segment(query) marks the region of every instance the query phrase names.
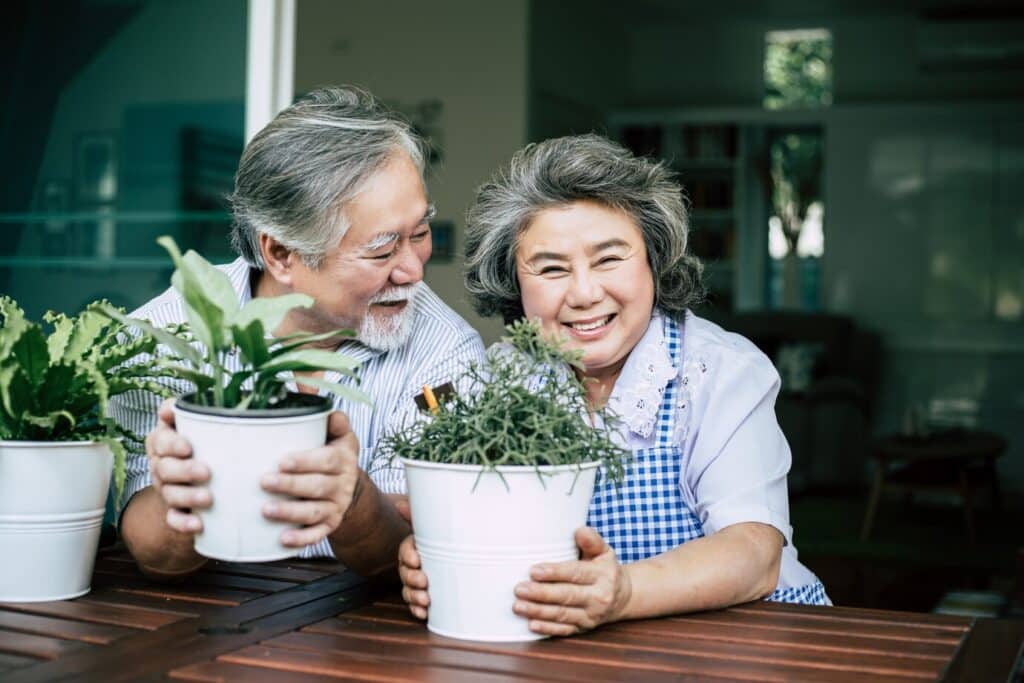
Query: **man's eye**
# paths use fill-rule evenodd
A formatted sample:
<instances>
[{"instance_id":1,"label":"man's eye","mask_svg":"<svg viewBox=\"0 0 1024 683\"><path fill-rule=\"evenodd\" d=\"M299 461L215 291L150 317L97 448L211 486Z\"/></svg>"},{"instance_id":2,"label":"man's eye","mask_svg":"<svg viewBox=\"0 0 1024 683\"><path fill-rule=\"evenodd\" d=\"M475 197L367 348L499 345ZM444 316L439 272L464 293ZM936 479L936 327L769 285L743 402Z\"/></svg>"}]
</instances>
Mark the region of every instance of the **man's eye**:
<instances>
[{"instance_id":1,"label":"man's eye","mask_svg":"<svg viewBox=\"0 0 1024 683\"><path fill-rule=\"evenodd\" d=\"M607 256L600 259L597 263L599 265L606 265L620 262L624 259L618 256Z\"/></svg>"},{"instance_id":2,"label":"man's eye","mask_svg":"<svg viewBox=\"0 0 1024 683\"><path fill-rule=\"evenodd\" d=\"M375 255L368 257L372 260L386 260L390 258L393 254L394 250L381 254Z\"/></svg>"},{"instance_id":3,"label":"man's eye","mask_svg":"<svg viewBox=\"0 0 1024 683\"><path fill-rule=\"evenodd\" d=\"M430 233L429 229L428 229L413 234L410 239L414 242L421 242L427 238Z\"/></svg>"}]
</instances>

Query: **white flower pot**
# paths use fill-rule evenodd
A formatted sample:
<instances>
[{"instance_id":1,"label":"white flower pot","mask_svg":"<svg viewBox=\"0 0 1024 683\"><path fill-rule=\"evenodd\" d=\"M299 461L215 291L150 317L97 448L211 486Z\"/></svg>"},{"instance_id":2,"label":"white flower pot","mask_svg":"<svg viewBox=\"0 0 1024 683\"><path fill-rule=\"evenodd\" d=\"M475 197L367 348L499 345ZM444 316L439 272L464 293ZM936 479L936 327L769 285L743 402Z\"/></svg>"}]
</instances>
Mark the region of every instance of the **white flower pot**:
<instances>
[{"instance_id":1,"label":"white flower pot","mask_svg":"<svg viewBox=\"0 0 1024 683\"><path fill-rule=\"evenodd\" d=\"M197 511L204 528L195 538L195 549L199 554L214 559L243 562L264 562L296 556L302 549L285 547L280 541L282 532L297 525L265 519L261 511L264 505L273 500L286 500L286 496L268 493L261 488L260 481L265 474L279 471L279 463L286 455L325 444L330 403L324 398L308 409L241 411L183 405L180 398L174 405L176 428L191 444L194 459L208 466L212 475L208 484L212 497L212 507Z\"/></svg>"},{"instance_id":2,"label":"white flower pot","mask_svg":"<svg viewBox=\"0 0 1024 683\"><path fill-rule=\"evenodd\" d=\"M428 629L435 633L459 639L505 642L535 640L544 637L529 630L528 621L512 612L515 585L529 579L529 568L540 562L560 562L579 558L573 532L585 525L599 463L541 468L514 466L483 472L480 466L435 464L403 459L408 485L416 544L429 585Z\"/></svg>"},{"instance_id":3,"label":"white flower pot","mask_svg":"<svg viewBox=\"0 0 1024 683\"><path fill-rule=\"evenodd\" d=\"M0 602L33 602L69 599L83 595L89 591L113 462L112 452L105 444L93 442L34 442L0 441L0 594Z\"/></svg>"}]
</instances>

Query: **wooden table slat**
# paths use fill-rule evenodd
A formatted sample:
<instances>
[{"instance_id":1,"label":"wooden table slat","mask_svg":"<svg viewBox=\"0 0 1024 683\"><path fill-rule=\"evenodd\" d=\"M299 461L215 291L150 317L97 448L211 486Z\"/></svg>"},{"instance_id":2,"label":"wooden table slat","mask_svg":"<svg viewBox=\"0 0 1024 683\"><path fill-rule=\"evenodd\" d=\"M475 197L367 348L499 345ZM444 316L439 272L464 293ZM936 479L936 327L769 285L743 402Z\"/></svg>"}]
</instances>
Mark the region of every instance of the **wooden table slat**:
<instances>
[{"instance_id":1,"label":"wooden table slat","mask_svg":"<svg viewBox=\"0 0 1024 683\"><path fill-rule=\"evenodd\" d=\"M26 656L50 660L55 659L63 655L94 646L82 642L0 629L0 651L6 652L20 656Z\"/></svg>"},{"instance_id":2,"label":"wooden table slat","mask_svg":"<svg viewBox=\"0 0 1024 683\"><path fill-rule=\"evenodd\" d=\"M36 663L39 661L34 658L26 656L16 655L0 652L0 673L7 672Z\"/></svg>"},{"instance_id":3,"label":"wooden table slat","mask_svg":"<svg viewBox=\"0 0 1024 683\"><path fill-rule=\"evenodd\" d=\"M10 611L0 611L0 629L18 631L40 635L47 635L69 640L74 640L103 645L108 644L135 631L129 628L104 624L99 624Z\"/></svg>"},{"instance_id":4,"label":"wooden table slat","mask_svg":"<svg viewBox=\"0 0 1024 683\"><path fill-rule=\"evenodd\" d=\"M640 679L651 682L679 680L677 674L640 668L631 670L577 662L568 662L524 656L519 653L478 652L471 649L441 646L431 642L429 636L417 643L412 639L402 642L396 640L380 641L375 645L369 645L366 638L338 633L327 633L304 629L300 632L292 633L262 642L265 647L313 651L355 653L383 661L420 663L432 666L455 667L542 679L565 681L621 681L624 677L635 680Z\"/></svg>"},{"instance_id":5,"label":"wooden table slat","mask_svg":"<svg viewBox=\"0 0 1024 683\"><path fill-rule=\"evenodd\" d=\"M324 561L315 569L311 569L288 566L287 560L270 563L234 563L212 560L199 573L221 574L280 580L295 584L315 580L336 571L338 565L332 561ZM126 565L134 568L137 564L131 556L126 553L105 556L97 560L97 568L104 568L110 566Z\"/></svg>"},{"instance_id":6,"label":"wooden table slat","mask_svg":"<svg viewBox=\"0 0 1024 683\"><path fill-rule=\"evenodd\" d=\"M738 613L772 614L783 613L789 616L801 615L813 619L839 620L863 623L876 623L899 624L915 627L942 628L962 632L969 628L972 620L968 617L926 613L829 606L822 606L782 603L767 601L759 601L734 607L729 610Z\"/></svg>"},{"instance_id":7,"label":"wooden table slat","mask_svg":"<svg viewBox=\"0 0 1024 683\"><path fill-rule=\"evenodd\" d=\"M262 595L292 587L300 582L239 575L235 574L202 571L188 578L189 585L205 586L250 592ZM120 580L122 585L146 586L152 583L134 567L121 563L105 563L101 566L97 566L94 572L94 577L100 577L103 583L107 584Z\"/></svg>"},{"instance_id":8,"label":"wooden table slat","mask_svg":"<svg viewBox=\"0 0 1024 683\"><path fill-rule=\"evenodd\" d=\"M427 680L443 681L447 683L501 682L535 680L528 677L517 675L510 676L471 669L439 667L407 662L395 662L376 659L357 653L331 653L270 648L261 646L250 646L239 651L218 657L219 661L261 666L281 671L347 676L362 681L399 682L417 682Z\"/></svg>"},{"instance_id":9,"label":"wooden table slat","mask_svg":"<svg viewBox=\"0 0 1024 683\"><path fill-rule=\"evenodd\" d=\"M664 651L590 642L587 636L542 641L538 643L487 643L449 639L429 633L422 624L410 619L404 623L394 619L379 620L353 617L346 614L306 628L301 632L339 634L353 638L388 643L389 648L397 644L415 644L466 651L517 655L542 660L596 665L620 670L627 679L627 672L636 669L651 672L687 673L694 675L716 676L741 680L828 680L833 681L934 680L940 663L907 660L907 666L850 662L835 662L823 656L813 661L781 656L767 648L758 649L719 643L718 649L679 643L677 648Z\"/></svg>"},{"instance_id":10,"label":"wooden table slat","mask_svg":"<svg viewBox=\"0 0 1024 683\"><path fill-rule=\"evenodd\" d=\"M84 602L79 601L67 601L32 603L0 603L0 608L8 610L96 623L109 624L153 631L186 618L179 614L135 607Z\"/></svg>"},{"instance_id":11,"label":"wooden table slat","mask_svg":"<svg viewBox=\"0 0 1024 683\"><path fill-rule=\"evenodd\" d=\"M195 664L170 672L169 677L175 680L195 681L205 683L222 683L230 681L244 681L248 683L336 683L361 680L348 677L341 677L286 671L261 667L244 665L221 661L209 661Z\"/></svg>"},{"instance_id":12,"label":"wooden table slat","mask_svg":"<svg viewBox=\"0 0 1024 683\"><path fill-rule=\"evenodd\" d=\"M123 592L113 587L94 588L90 593L75 601L86 604L96 604L114 607L126 607L176 615L183 618L195 618L224 608L219 606L191 601L180 601L171 597L155 597Z\"/></svg>"}]
</instances>

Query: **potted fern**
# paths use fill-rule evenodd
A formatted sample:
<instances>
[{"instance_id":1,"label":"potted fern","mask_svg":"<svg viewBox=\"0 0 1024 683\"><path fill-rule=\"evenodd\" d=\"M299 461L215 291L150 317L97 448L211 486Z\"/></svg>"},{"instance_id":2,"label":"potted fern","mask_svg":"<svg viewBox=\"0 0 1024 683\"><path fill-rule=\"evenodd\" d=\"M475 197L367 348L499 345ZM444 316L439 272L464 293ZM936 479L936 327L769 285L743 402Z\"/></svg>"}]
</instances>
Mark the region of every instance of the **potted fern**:
<instances>
[{"instance_id":1,"label":"potted fern","mask_svg":"<svg viewBox=\"0 0 1024 683\"><path fill-rule=\"evenodd\" d=\"M157 343L150 335L126 335L124 325L100 313L101 309L118 310L98 301L74 318L50 312L43 317L51 329L48 336L40 324L28 320L13 299L0 296L0 534L0 601L46 601L77 597L88 592L112 472L115 497L120 497L125 479L125 439L139 439L107 418L107 401L113 396L139 388L165 394L166 389L152 380L164 372L150 357ZM163 335L174 337L176 330L160 330Z\"/></svg>"},{"instance_id":2,"label":"potted fern","mask_svg":"<svg viewBox=\"0 0 1024 683\"><path fill-rule=\"evenodd\" d=\"M168 334L141 320L130 319L114 309L105 309L110 316L155 337L167 348L158 362L167 373L190 384L195 390L176 399L174 410L177 430L191 443L194 458L210 467L211 508L198 512L204 527L194 540L197 553L219 560L259 562L294 556L299 550L282 545L279 538L289 523L266 520L260 512L266 503L281 496L263 491L258 483L263 474L277 470L280 460L288 453L324 445L332 402L328 397L288 390L290 381L354 400L368 402L366 395L355 387L299 374L331 370L356 380L356 361L342 354L306 347L317 341L352 335L347 329L316 334L301 332L277 338L272 335L292 308L312 306L313 298L300 294L254 298L242 306L227 276L191 249L183 255L170 237L156 240L169 252L176 268L171 281L184 300L191 340Z\"/></svg>"},{"instance_id":3,"label":"potted fern","mask_svg":"<svg viewBox=\"0 0 1024 683\"><path fill-rule=\"evenodd\" d=\"M529 578L529 568L536 563L577 559L574 531L585 524L597 474L620 481L627 452L611 440L619 422L615 414L594 414L587 408L584 386L572 369L581 369L582 353L566 350L561 344L544 339L537 323L521 321L507 326L503 344L492 350L485 365L469 367L459 384L470 389L438 400L427 396L431 409L406 431L393 433L383 440L384 452L403 463L407 479L416 544L430 588L429 630L449 637L489 641L522 641L543 637L529 630L527 620L512 613L514 585Z\"/></svg>"}]
</instances>

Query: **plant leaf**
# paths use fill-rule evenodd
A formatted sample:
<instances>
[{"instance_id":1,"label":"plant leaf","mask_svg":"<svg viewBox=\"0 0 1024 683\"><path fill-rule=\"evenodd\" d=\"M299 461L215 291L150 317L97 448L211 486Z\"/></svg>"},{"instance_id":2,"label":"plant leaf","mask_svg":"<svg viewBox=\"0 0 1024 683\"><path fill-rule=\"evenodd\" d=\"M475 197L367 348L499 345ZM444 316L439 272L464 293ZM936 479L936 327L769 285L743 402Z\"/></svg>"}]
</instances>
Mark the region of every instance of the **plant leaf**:
<instances>
[{"instance_id":1,"label":"plant leaf","mask_svg":"<svg viewBox=\"0 0 1024 683\"><path fill-rule=\"evenodd\" d=\"M44 431L49 435L53 435L60 431L59 424L62 419L68 423L67 433L73 431L76 424L74 417L69 411L61 409L47 413L43 415L34 415L27 413L23 413L21 417L22 421Z\"/></svg>"},{"instance_id":2,"label":"plant leaf","mask_svg":"<svg viewBox=\"0 0 1024 683\"><path fill-rule=\"evenodd\" d=\"M261 372L277 372L287 370L297 371L308 370L316 371L323 370L333 370L351 376L359 364L359 361L351 357L340 353L318 349L298 349L277 356L273 360L257 369Z\"/></svg>"},{"instance_id":3,"label":"plant leaf","mask_svg":"<svg viewBox=\"0 0 1024 683\"><path fill-rule=\"evenodd\" d=\"M270 360L270 356L264 332L264 326L260 319L254 319L243 328L233 324L230 329L234 340L238 347L245 361L254 366L259 366Z\"/></svg>"},{"instance_id":4,"label":"plant leaf","mask_svg":"<svg viewBox=\"0 0 1024 683\"><path fill-rule=\"evenodd\" d=\"M74 326L74 321L63 314L50 311L45 314L44 319L54 326L54 330L47 339L48 350L51 363L55 363L62 359L64 354Z\"/></svg>"},{"instance_id":5,"label":"plant leaf","mask_svg":"<svg viewBox=\"0 0 1024 683\"><path fill-rule=\"evenodd\" d=\"M313 305L313 298L303 294L295 293L273 297L259 297L251 299L233 316L229 319L228 323L243 329L249 326L252 321L259 320L262 324L264 330L270 333L275 331L289 311L297 307L307 308Z\"/></svg>"},{"instance_id":6,"label":"plant leaf","mask_svg":"<svg viewBox=\"0 0 1024 683\"><path fill-rule=\"evenodd\" d=\"M9 355L11 346L21 335L29 325L24 316L23 311L11 297L3 296L0 300L0 315L3 319L3 325L0 329L0 361Z\"/></svg>"},{"instance_id":7,"label":"plant leaf","mask_svg":"<svg viewBox=\"0 0 1024 683\"><path fill-rule=\"evenodd\" d=\"M354 337L356 333L354 331L345 329L316 334L303 332L289 335L285 337L276 338L273 340L275 344L281 344L271 349L271 356L276 357L297 348L300 348L308 344L329 339L341 337L350 338Z\"/></svg>"},{"instance_id":8,"label":"plant leaf","mask_svg":"<svg viewBox=\"0 0 1024 683\"><path fill-rule=\"evenodd\" d=\"M15 340L10 349L10 354L22 369L26 379L31 386L36 387L41 383L49 365L49 353L45 336L38 325L31 324L26 327L21 335Z\"/></svg>"},{"instance_id":9,"label":"plant leaf","mask_svg":"<svg viewBox=\"0 0 1024 683\"><path fill-rule=\"evenodd\" d=\"M126 325L136 327L144 333L150 335L173 352L197 367L203 365L203 358L200 352L179 336L150 324L147 320L130 318L114 307L109 305L100 305L97 310L110 317Z\"/></svg>"},{"instance_id":10,"label":"plant leaf","mask_svg":"<svg viewBox=\"0 0 1024 683\"><path fill-rule=\"evenodd\" d=\"M44 413L56 410L70 404L68 392L72 385L72 381L76 373L76 366L62 362L48 366L42 381L37 385L36 396L40 411Z\"/></svg>"},{"instance_id":11,"label":"plant leaf","mask_svg":"<svg viewBox=\"0 0 1024 683\"><path fill-rule=\"evenodd\" d=\"M71 362L76 361L92 349L105 330L111 323L110 319L95 309L87 309L74 319L70 335L65 346L62 360Z\"/></svg>"},{"instance_id":12,"label":"plant leaf","mask_svg":"<svg viewBox=\"0 0 1024 683\"><path fill-rule=\"evenodd\" d=\"M318 378L302 375L298 375L294 377L294 381L299 384L325 390L342 398L368 405L373 405L372 401L366 393L352 386L332 382Z\"/></svg>"}]
</instances>

